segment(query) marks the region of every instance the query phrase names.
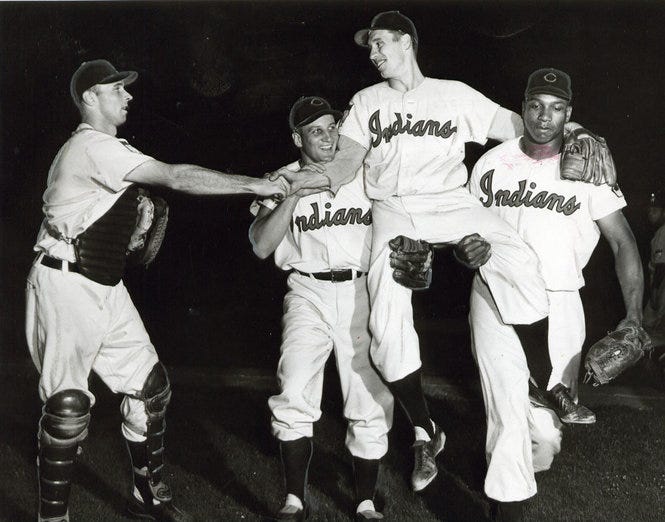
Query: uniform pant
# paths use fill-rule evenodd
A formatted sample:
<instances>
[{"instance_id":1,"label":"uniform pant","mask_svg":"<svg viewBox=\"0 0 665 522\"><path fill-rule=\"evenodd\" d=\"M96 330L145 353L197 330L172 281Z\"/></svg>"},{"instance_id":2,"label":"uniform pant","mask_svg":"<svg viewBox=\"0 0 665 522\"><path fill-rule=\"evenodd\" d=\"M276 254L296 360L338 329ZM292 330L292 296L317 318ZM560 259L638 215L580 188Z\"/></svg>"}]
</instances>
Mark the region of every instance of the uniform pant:
<instances>
[{"instance_id":1,"label":"uniform pant","mask_svg":"<svg viewBox=\"0 0 665 522\"><path fill-rule=\"evenodd\" d=\"M283 442L313 436L313 424L322 416L320 407L325 363L334 350L343 399L343 412L348 422L346 445L353 456L365 459L379 459L386 453L388 445L387 434L392 424L393 402L392 396L370 364L369 356L370 336L368 328L369 300L364 276L345 282L320 281L294 272L288 278L289 290L284 299L283 331L280 358L277 371L280 393L269 398L269 406L272 412L272 433Z\"/></svg>"},{"instance_id":2,"label":"uniform pant","mask_svg":"<svg viewBox=\"0 0 665 522\"><path fill-rule=\"evenodd\" d=\"M26 289L26 334L28 347L33 361L40 374L39 389L40 398L45 401L54 394L65 389L78 389L84 391L94 404L95 398L88 388L88 379L91 371L95 372L114 393L126 394L121 405L123 419L122 432L127 439L139 442L145 440L147 418L143 401L129 397L140 392L148 375L158 358L140 317L122 281L113 287L98 284L80 274L46 267L40 264L40 255L29 273Z\"/></svg>"},{"instance_id":3,"label":"uniform pant","mask_svg":"<svg viewBox=\"0 0 665 522\"><path fill-rule=\"evenodd\" d=\"M586 335L585 316L579 292L575 291L564 291L548 292L550 307L548 340L549 346L549 353L552 365L552 373L547 387L550 389L558 383L562 383L569 388L573 398L577 400L579 389L579 377L582 349Z\"/></svg>"},{"instance_id":4,"label":"uniform pant","mask_svg":"<svg viewBox=\"0 0 665 522\"><path fill-rule=\"evenodd\" d=\"M414 328L411 301L411 291L395 282L389 262L389 240L400 234L435 243L456 243L468 234L478 233L491 244L492 255L487 263L480 268L480 273L491 289L503 321L509 324L530 324L545 317L548 310L547 296L539 268L538 258L509 225L485 207L463 187L443 194L397 197L373 202L373 241L368 282L371 304L370 330L373 336L371 352L372 360L387 381L394 382L417 370L421 366L418 337Z\"/></svg>"},{"instance_id":5,"label":"uniform pant","mask_svg":"<svg viewBox=\"0 0 665 522\"><path fill-rule=\"evenodd\" d=\"M528 395L529 371L525 355L514 329L502 321L489 289L477 274L473 282L470 304L470 320L473 353L479 369L487 421L486 453L488 464L488 469L485 481L485 491L489 498L504 502L525 500L537 492L534 472L549 469L554 457L560 450L562 434L560 421L551 409L532 407ZM558 309L556 304L550 315L550 328L556 328L560 318L553 317Z\"/></svg>"}]
</instances>

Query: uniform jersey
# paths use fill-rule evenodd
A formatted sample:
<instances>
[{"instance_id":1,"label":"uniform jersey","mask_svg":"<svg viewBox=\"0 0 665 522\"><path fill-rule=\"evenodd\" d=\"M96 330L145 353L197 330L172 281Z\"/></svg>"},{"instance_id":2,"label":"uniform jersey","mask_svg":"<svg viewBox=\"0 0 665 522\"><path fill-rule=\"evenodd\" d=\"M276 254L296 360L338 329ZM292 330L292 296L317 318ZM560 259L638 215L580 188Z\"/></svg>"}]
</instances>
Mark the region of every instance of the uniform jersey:
<instances>
[{"instance_id":1,"label":"uniform jersey","mask_svg":"<svg viewBox=\"0 0 665 522\"><path fill-rule=\"evenodd\" d=\"M370 199L382 200L395 195L436 194L463 186L468 178L466 167L463 163L466 142L485 143L490 126L499 106L474 89L458 81L425 78L420 85L404 93L390 87L387 81L361 90L352 98L350 110L341 127L340 134L354 140L369 150L364 162L366 192Z\"/></svg>"},{"instance_id":2,"label":"uniform jersey","mask_svg":"<svg viewBox=\"0 0 665 522\"><path fill-rule=\"evenodd\" d=\"M45 216L38 235L34 250L43 252L50 256L72 262L76 261L72 240L108 211L131 183L124 177L141 164L154 158L143 154L133 147L126 141L93 129L89 124L81 123L71 137L61 148L52 164L48 175L47 188L43 196L43 211Z\"/></svg>"},{"instance_id":3,"label":"uniform jersey","mask_svg":"<svg viewBox=\"0 0 665 522\"><path fill-rule=\"evenodd\" d=\"M534 160L521 151L518 138L500 144L482 156L475 165L469 183L470 193L479 198L482 204L497 214L512 226L539 257L546 288L551 291L576 290L585 285L582 272L597 244L600 234L596 221L626 206L626 202L619 188L614 189L606 185L596 186L592 184L559 179L559 155L542 160Z\"/></svg>"},{"instance_id":4,"label":"uniform jersey","mask_svg":"<svg viewBox=\"0 0 665 522\"><path fill-rule=\"evenodd\" d=\"M274 256L276 265L283 270L295 269L309 273L351 268L363 272L368 272L371 241L372 217L370 208L371 204L364 191L361 170L352 181L342 187L334 198L327 191L302 197L295 207L289 229L275 251ZM296 172L301 167L297 161L285 167ZM275 207L273 199L265 199L260 202L269 207ZM254 214L258 213L258 206L255 202L251 207Z\"/></svg>"}]
</instances>

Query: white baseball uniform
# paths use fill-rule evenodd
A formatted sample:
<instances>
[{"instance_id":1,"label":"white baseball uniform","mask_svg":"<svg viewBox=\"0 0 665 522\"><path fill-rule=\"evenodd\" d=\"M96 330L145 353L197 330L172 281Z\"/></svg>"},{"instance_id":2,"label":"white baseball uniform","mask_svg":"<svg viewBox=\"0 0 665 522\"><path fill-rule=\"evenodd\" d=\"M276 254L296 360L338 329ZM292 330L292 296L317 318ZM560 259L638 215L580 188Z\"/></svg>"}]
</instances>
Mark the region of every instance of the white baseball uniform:
<instances>
[{"instance_id":1,"label":"white baseball uniform","mask_svg":"<svg viewBox=\"0 0 665 522\"><path fill-rule=\"evenodd\" d=\"M375 364L389 383L398 380L417 370L421 366L418 338L414 328L410 290L393 281L390 265L388 241L399 234L436 243L456 243L465 235L478 232L492 243L493 257L480 270L489 285L504 321L511 324L529 324L546 317L548 308L547 298L535 255L507 224L485 209L464 188L468 175L463 162L466 142L485 143L490 126L499 106L462 82L426 78L418 87L404 93L390 87L386 81L358 92L352 99L349 113L342 125L340 133L368 149L364 164L366 192L372 201L374 225L371 262L368 280L371 304L370 329L373 335L371 354Z\"/></svg>"},{"instance_id":2,"label":"white baseball uniform","mask_svg":"<svg viewBox=\"0 0 665 522\"><path fill-rule=\"evenodd\" d=\"M469 183L470 193L492 212L507 222L537 254L545 282L550 303L548 342L553 369L549 388L560 382L571 388L574 397L577 392L581 350L585 337L584 313L578 291L584 284L582 272L598 242L600 231L595 221L623 208L627 203L620 191L609 186L562 180L559 175L559 155L542 160L534 160L521 151L518 138L498 145L480 158L474 167ZM559 449L560 434L555 421L547 416L535 423L547 410L530 407L528 396L529 372L523 350L513 328L502 321L485 283L476 275L472 290L470 317L473 350L479 367L487 414L488 427L486 448L489 463L485 486L487 496L502 501L524 500L536 493L536 485L533 472L543 469L542 462L532 458L532 444L535 433L548 435L535 449L551 448L549 461Z\"/></svg>"},{"instance_id":3,"label":"white baseball uniform","mask_svg":"<svg viewBox=\"0 0 665 522\"><path fill-rule=\"evenodd\" d=\"M274 252L275 264L283 270L293 270L288 277L288 291L284 299L283 331L280 358L277 371L280 393L269 398L269 406L272 412L272 432L279 440L287 441L313 436L313 423L321 417L320 407L325 363L334 350L342 391L345 417L349 420L345 445L353 456L365 459L379 459L386 453L388 446L387 435L392 424L393 398L370 363L369 302L365 276L369 264L372 223L370 203L364 192L360 170L355 179L340 189L334 198L326 192L302 197L295 206L290 227ZM317 279L312 275L333 270L351 270L352 278L346 281L335 282ZM299 167L297 162L286 167L296 171ZM271 199L261 201L268 206L275 206ZM255 203L252 210L256 215L258 208Z\"/></svg>"},{"instance_id":4,"label":"white baseball uniform","mask_svg":"<svg viewBox=\"0 0 665 522\"><path fill-rule=\"evenodd\" d=\"M123 178L133 169L152 158L141 153L123 140L95 130L90 125L82 123L59 151L51 166L43 199L44 218L34 248L38 253L27 279L26 296L26 334L28 347L34 363L40 373L39 394L43 401L61 390L78 389L86 392L94 405L95 396L87 389L90 370L94 370L113 392L135 395L140 392L147 377L158 358L140 317L122 281L114 286L101 285L78 273L68 271L66 262L62 270L44 266L41 262L44 255L75 263L76 258L72 241L108 210L131 184ZM139 442L145 440L146 421L145 404L126 395L121 406L124 421L122 429L127 439Z\"/></svg>"}]
</instances>

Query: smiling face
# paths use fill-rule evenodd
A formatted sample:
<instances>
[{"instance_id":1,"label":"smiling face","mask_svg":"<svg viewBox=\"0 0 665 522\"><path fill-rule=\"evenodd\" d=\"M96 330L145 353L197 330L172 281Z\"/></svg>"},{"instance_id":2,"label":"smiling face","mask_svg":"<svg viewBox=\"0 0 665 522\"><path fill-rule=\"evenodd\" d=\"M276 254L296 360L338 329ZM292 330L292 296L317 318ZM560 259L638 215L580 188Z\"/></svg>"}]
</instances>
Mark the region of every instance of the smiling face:
<instances>
[{"instance_id":1,"label":"smiling face","mask_svg":"<svg viewBox=\"0 0 665 522\"><path fill-rule=\"evenodd\" d=\"M563 138L564 125L569 121L572 110L572 108L566 100L549 94L532 94L523 102L522 109L522 115L525 129L524 136L533 143L543 145Z\"/></svg>"},{"instance_id":2,"label":"smiling face","mask_svg":"<svg viewBox=\"0 0 665 522\"><path fill-rule=\"evenodd\" d=\"M296 131L293 132L293 139L296 146L301 149L302 160L305 164L331 161L334 157L339 136L337 123L332 115L326 114L314 121L301 127Z\"/></svg>"},{"instance_id":3,"label":"smiling face","mask_svg":"<svg viewBox=\"0 0 665 522\"><path fill-rule=\"evenodd\" d=\"M394 31L378 29L370 32L368 40L368 46L370 50L369 58L384 79L397 78L403 70L406 59L406 50L407 46L404 40L410 37Z\"/></svg>"},{"instance_id":4,"label":"smiling face","mask_svg":"<svg viewBox=\"0 0 665 522\"><path fill-rule=\"evenodd\" d=\"M119 81L111 84L97 84L91 90L95 97L96 110L106 123L116 127L122 125L127 118L129 102L134 98L125 90L123 81Z\"/></svg>"}]
</instances>

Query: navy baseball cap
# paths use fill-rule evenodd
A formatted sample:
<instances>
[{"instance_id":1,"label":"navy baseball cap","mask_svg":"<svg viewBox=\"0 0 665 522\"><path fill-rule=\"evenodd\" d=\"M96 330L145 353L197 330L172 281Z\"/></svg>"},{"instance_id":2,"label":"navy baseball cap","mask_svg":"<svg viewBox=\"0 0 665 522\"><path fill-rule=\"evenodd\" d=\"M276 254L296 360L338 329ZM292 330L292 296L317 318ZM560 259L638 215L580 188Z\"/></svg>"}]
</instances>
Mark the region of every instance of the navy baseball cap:
<instances>
[{"instance_id":1,"label":"navy baseball cap","mask_svg":"<svg viewBox=\"0 0 665 522\"><path fill-rule=\"evenodd\" d=\"M369 28L360 30L355 33L354 40L359 46L368 47L368 42L369 32L375 30L386 30L399 31L405 34L409 34L417 46L418 39L415 26L409 18L403 15L398 11L388 11L377 14L372 20Z\"/></svg>"},{"instance_id":2,"label":"navy baseball cap","mask_svg":"<svg viewBox=\"0 0 665 522\"><path fill-rule=\"evenodd\" d=\"M289 126L293 130L308 124L316 120L322 116L328 114L332 115L337 122L343 114L339 111L332 109L328 101L323 98L315 96L302 97L297 100L292 107L289 114Z\"/></svg>"},{"instance_id":3,"label":"navy baseball cap","mask_svg":"<svg viewBox=\"0 0 665 522\"><path fill-rule=\"evenodd\" d=\"M535 71L529 76L525 93L525 98L534 94L550 94L569 101L572 99L571 81L570 76L566 73L557 69L551 68L543 68Z\"/></svg>"},{"instance_id":4,"label":"navy baseball cap","mask_svg":"<svg viewBox=\"0 0 665 522\"><path fill-rule=\"evenodd\" d=\"M82 63L72 76L70 84L70 93L75 103L79 103L85 91L98 84L108 84L123 80L125 85L131 84L137 79L138 73L134 71L118 71L108 60L99 59Z\"/></svg>"}]
</instances>

